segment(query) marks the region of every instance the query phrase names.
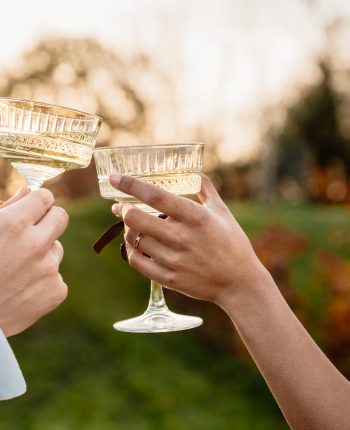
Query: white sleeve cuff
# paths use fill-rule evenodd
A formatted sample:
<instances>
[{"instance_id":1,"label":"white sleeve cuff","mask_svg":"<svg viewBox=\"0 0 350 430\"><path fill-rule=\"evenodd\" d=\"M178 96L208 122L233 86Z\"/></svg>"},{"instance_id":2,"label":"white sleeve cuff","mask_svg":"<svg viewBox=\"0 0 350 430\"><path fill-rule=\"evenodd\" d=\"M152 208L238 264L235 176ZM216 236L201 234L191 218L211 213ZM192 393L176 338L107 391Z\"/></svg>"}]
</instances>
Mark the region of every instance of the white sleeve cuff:
<instances>
[{"instance_id":1,"label":"white sleeve cuff","mask_svg":"<svg viewBox=\"0 0 350 430\"><path fill-rule=\"evenodd\" d=\"M26 384L23 376L17 361L11 348L6 338L0 328L0 400L5 400L13 398L21 395L26 392Z\"/></svg>"}]
</instances>

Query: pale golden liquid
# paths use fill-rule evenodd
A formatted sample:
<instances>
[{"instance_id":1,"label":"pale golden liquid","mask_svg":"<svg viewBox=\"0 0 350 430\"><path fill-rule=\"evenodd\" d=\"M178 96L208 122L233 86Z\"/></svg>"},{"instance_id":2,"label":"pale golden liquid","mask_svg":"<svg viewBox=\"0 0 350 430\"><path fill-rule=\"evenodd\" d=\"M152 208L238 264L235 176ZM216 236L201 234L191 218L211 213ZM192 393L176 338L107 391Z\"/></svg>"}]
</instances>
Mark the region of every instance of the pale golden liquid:
<instances>
[{"instance_id":1,"label":"pale golden liquid","mask_svg":"<svg viewBox=\"0 0 350 430\"><path fill-rule=\"evenodd\" d=\"M173 172L169 172L169 174L163 173L160 175L155 174L139 177L137 178L143 181L154 185L160 188L173 193L173 194L186 196L195 194L199 192L201 187L201 178L199 174L193 173L182 173L174 174ZM115 200L122 203L132 203L144 211L156 213L157 211L145 205L141 202L133 197L118 190L111 186L108 176L99 176L99 186L102 197L109 199Z\"/></svg>"},{"instance_id":2,"label":"pale golden liquid","mask_svg":"<svg viewBox=\"0 0 350 430\"><path fill-rule=\"evenodd\" d=\"M62 139L62 136L52 134L50 135L30 133L0 133L0 156L6 159L14 165L19 171L21 165L30 164L43 169L47 168L53 171L56 169L61 171L85 167L90 163L92 150L91 146L85 143L77 143L66 139Z\"/></svg>"}]
</instances>

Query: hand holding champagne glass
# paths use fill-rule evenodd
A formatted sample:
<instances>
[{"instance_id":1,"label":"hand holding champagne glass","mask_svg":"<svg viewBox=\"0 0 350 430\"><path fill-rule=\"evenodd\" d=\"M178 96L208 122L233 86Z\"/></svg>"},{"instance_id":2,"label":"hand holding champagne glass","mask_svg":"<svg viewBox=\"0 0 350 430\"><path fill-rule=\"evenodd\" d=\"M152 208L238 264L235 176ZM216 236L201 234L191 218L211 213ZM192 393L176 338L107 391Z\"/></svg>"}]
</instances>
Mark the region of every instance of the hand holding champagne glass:
<instances>
[{"instance_id":1,"label":"hand holding champagne glass","mask_svg":"<svg viewBox=\"0 0 350 430\"><path fill-rule=\"evenodd\" d=\"M116 173L131 175L145 182L150 183L175 194L184 196L199 193L201 186L201 178L200 173L202 166L203 144L197 143L182 144L96 148L94 153L101 194L105 198L124 203L132 203L138 208L147 213L157 216L161 213L149 205L143 203L134 197L119 191L110 185L109 178L111 174ZM158 283L151 281L151 293L148 307L144 314L138 317L118 322L114 326L117 330L131 332L162 332L175 331L193 328L202 324L202 319L197 317L175 314L168 309L164 299L162 288ZM136 249L142 240L142 231L135 240Z\"/></svg>"}]
</instances>

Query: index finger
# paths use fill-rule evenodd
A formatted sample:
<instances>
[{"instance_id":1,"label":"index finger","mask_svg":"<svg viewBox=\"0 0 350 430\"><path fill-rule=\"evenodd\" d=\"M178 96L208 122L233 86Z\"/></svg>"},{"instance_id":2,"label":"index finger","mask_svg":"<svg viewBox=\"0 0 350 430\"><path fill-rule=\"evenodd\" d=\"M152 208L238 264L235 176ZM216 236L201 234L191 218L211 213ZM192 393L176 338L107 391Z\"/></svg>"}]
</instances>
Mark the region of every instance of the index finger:
<instances>
[{"instance_id":1,"label":"index finger","mask_svg":"<svg viewBox=\"0 0 350 430\"><path fill-rule=\"evenodd\" d=\"M54 203L54 199L53 195L49 190L45 189L41 189L39 190L30 192L29 194L7 207L3 210L8 210L14 218L25 223L34 225L38 223L44 216L52 206Z\"/></svg>"},{"instance_id":2,"label":"index finger","mask_svg":"<svg viewBox=\"0 0 350 430\"><path fill-rule=\"evenodd\" d=\"M147 205L177 220L190 220L198 218L198 214L194 213L194 207L200 208L200 205L189 199L176 195L151 184L130 176L117 174L112 174L109 179L112 186L125 193L133 196Z\"/></svg>"}]
</instances>

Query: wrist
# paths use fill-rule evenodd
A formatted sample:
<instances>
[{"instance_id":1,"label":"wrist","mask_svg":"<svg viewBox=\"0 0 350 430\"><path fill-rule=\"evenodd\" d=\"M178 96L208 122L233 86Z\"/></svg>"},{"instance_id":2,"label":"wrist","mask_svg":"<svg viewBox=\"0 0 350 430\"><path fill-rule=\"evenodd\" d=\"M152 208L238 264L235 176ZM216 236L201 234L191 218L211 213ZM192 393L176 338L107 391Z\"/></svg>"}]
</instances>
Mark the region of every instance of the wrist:
<instances>
[{"instance_id":1,"label":"wrist","mask_svg":"<svg viewBox=\"0 0 350 430\"><path fill-rule=\"evenodd\" d=\"M226 288L218 298L216 303L224 312L228 314L233 321L242 313L250 313L258 307L263 307L268 301L270 296L275 292L280 293L271 275L258 259L256 259L245 272L245 276L239 280L234 282Z\"/></svg>"}]
</instances>

